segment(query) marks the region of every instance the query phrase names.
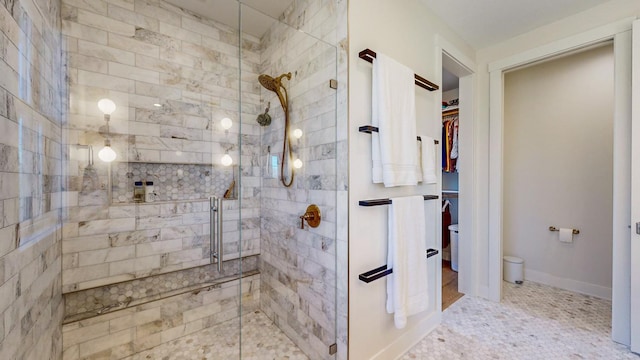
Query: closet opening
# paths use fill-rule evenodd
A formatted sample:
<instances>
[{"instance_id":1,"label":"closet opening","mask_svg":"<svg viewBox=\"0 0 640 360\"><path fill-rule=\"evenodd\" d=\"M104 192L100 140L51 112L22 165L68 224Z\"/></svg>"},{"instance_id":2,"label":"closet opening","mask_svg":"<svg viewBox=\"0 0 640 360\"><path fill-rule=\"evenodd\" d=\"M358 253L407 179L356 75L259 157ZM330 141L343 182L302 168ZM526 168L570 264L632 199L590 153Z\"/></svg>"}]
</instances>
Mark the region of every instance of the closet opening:
<instances>
[{"instance_id":1,"label":"closet opening","mask_svg":"<svg viewBox=\"0 0 640 360\"><path fill-rule=\"evenodd\" d=\"M468 261L470 238L460 231L461 227L468 228L469 224L462 226L460 212L460 200L463 195L461 190L460 169L465 165L462 159L466 154L462 150L460 136L464 127L460 125L465 121L464 112L460 111L461 103L467 100L470 104L470 90L461 91L461 83L465 86L471 84L460 82L461 78L472 74L456 60L443 51L442 58L442 150L441 158L442 162L442 278L442 309L445 310L464 295L460 279L465 275L461 273L470 268L468 264L460 264L464 261ZM466 124L470 130L470 124Z\"/></svg>"}]
</instances>

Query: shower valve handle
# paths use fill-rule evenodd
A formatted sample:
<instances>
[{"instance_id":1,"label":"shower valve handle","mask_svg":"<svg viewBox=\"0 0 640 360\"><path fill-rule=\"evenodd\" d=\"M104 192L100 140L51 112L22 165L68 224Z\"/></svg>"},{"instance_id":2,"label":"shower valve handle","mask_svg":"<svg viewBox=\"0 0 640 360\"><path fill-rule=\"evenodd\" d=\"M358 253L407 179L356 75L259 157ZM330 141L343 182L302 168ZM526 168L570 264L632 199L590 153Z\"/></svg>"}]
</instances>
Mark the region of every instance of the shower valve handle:
<instances>
[{"instance_id":1,"label":"shower valve handle","mask_svg":"<svg viewBox=\"0 0 640 360\"><path fill-rule=\"evenodd\" d=\"M321 221L321 213L319 207L314 204L310 204L307 208L305 213L300 216L301 222L301 229L304 229L304 221L306 220L309 226L314 228L318 227Z\"/></svg>"}]
</instances>

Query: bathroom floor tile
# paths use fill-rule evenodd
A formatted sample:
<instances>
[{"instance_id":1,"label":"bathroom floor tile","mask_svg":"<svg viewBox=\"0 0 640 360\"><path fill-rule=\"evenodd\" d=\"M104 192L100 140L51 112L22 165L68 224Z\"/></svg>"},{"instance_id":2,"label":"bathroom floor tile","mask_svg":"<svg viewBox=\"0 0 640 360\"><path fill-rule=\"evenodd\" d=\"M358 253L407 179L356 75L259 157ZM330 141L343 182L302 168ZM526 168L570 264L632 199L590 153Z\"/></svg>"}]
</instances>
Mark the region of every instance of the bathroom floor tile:
<instances>
[{"instance_id":1,"label":"bathroom floor tile","mask_svg":"<svg viewBox=\"0 0 640 360\"><path fill-rule=\"evenodd\" d=\"M165 343L151 349L126 358L125 360L172 360L176 359L185 360L225 360L240 359L238 330L239 326L239 319L233 319L213 327L207 328ZM260 310L243 315L242 321L242 359L253 360L273 360L277 359L302 360L308 360L307 356L269 319Z\"/></svg>"},{"instance_id":2,"label":"bathroom floor tile","mask_svg":"<svg viewBox=\"0 0 640 360\"><path fill-rule=\"evenodd\" d=\"M504 297L502 302L498 304L487 300L465 296L443 312L443 323L404 355L401 360L418 359L422 360L437 359L453 360L458 359L545 359L640 359L640 357L629 352L626 347L611 341L611 303L612 302L527 281L522 286L504 282Z\"/></svg>"}]
</instances>

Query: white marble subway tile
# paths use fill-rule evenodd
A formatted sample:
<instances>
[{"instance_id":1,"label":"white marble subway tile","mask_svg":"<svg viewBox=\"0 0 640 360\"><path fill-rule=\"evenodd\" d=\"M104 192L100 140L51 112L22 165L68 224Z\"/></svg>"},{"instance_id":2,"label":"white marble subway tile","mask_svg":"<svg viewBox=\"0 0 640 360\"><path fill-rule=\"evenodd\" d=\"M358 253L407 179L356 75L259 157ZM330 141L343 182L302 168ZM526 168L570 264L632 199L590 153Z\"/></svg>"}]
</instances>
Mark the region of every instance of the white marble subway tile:
<instances>
[{"instance_id":1,"label":"white marble subway tile","mask_svg":"<svg viewBox=\"0 0 640 360\"><path fill-rule=\"evenodd\" d=\"M181 20L182 28L189 31L212 38L219 40L220 38L219 30L212 26L206 24L193 18L183 16Z\"/></svg>"},{"instance_id":2,"label":"white marble subway tile","mask_svg":"<svg viewBox=\"0 0 640 360\"><path fill-rule=\"evenodd\" d=\"M182 225L182 215L161 215L157 216L133 219L135 223L135 227L137 230L152 229L159 228L172 227Z\"/></svg>"},{"instance_id":3,"label":"white marble subway tile","mask_svg":"<svg viewBox=\"0 0 640 360\"><path fill-rule=\"evenodd\" d=\"M121 247L117 247L95 250L80 252L79 255L79 265L80 267L123 260L130 259L136 256L136 246L123 246Z\"/></svg>"},{"instance_id":4,"label":"white marble subway tile","mask_svg":"<svg viewBox=\"0 0 640 360\"><path fill-rule=\"evenodd\" d=\"M164 22L160 22L158 32L165 35L174 37L183 41L189 42L195 44L201 44L202 34L197 32L191 31L186 27L181 27L172 25ZM188 21L194 21L184 17L182 17ZM183 19L183 25L184 21Z\"/></svg>"},{"instance_id":5,"label":"white marble subway tile","mask_svg":"<svg viewBox=\"0 0 640 360\"><path fill-rule=\"evenodd\" d=\"M97 220L81 222L79 224L79 235L82 236L87 235L102 234L119 232L135 230L136 226L136 219L128 219L101 220Z\"/></svg>"},{"instance_id":6,"label":"white marble subway tile","mask_svg":"<svg viewBox=\"0 0 640 360\"><path fill-rule=\"evenodd\" d=\"M80 290L92 289L93 288L110 284L118 283L132 280L135 278L134 274L124 274L112 276L104 276L104 275L97 279L90 280L78 282L72 286L68 285L63 286L63 293Z\"/></svg>"},{"instance_id":7,"label":"white marble subway tile","mask_svg":"<svg viewBox=\"0 0 640 360\"><path fill-rule=\"evenodd\" d=\"M204 159L202 153L191 152L179 151L160 151L160 161L168 163L192 163L196 164L203 163Z\"/></svg>"},{"instance_id":8,"label":"white marble subway tile","mask_svg":"<svg viewBox=\"0 0 640 360\"><path fill-rule=\"evenodd\" d=\"M84 70L92 72L102 73L104 74L108 73L108 62L102 59L96 58L75 53L68 56L69 66L80 70ZM74 143L73 140L69 140L68 143Z\"/></svg>"},{"instance_id":9,"label":"white marble subway tile","mask_svg":"<svg viewBox=\"0 0 640 360\"><path fill-rule=\"evenodd\" d=\"M113 19L129 24L155 31L159 30L159 21L157 20L139 13L134 12L134 6L133 1L125 6L124 1L120 1L121 4L109 4L108 11L108 16Z\"/></svg>"},{"instance_id":10,"label":"white marble subway tile","mask_svg":"<svg viewBox=\"0 0 640 360\"><path fill-rule=\"evenodd\" d=\"M167 241L158 241L135 245L135 255L139 257L142 256L148 256L174 252L177 251L182 250L182 240L169 240Z\"/></svg>"},{"instance_id":11,"label":"white marble subway tile","mask_svg":"<svg viewBox=\"0 0 640 360\"><path fill-rule=\"evenodd\" d=\"M77 52L82 55L90 56L110 61L118 62L124 64L131 65L135 65L135 53L131 51L127 51L87 41L83 40L77 40L78 46Z\"/></svg>"},{"instance_id":12,"label":"white marble subway tile","mask_svg":"<svg viewBox=\"0 0 640 360\"><path fill-rule=\"evenodd\" d=\"M132 135L155 136L158 137L160 136L160 125L136 121L129 121L129 134ZM159 153L158 156L159 158Z\"/></svg>"},{"instance_id":13,"label":"white marble subway tile","mask_svg":"<svg viewBox=\"0 0 640 360\"><path fill-rule=\"evenodd\" d=\"M66 269L62 270L62 275L65 280L65 284L71 284L83 282L102 278L109 273L109 264L98 264L90 266Z\"/></svg>"},{"instance_id":14,"label":"white marble subway tile","mask_svg":"<svg viewBox=\"0 0 640 360\"><path fill-rule=\"evenodd\" d=\"M128 36L124 36L112 33L109 33L108 38L108 46L119 49L132 51L136 53L151 57L158 58L159 56L159 46L151 44L141 41L135 39Z\"/></svg>"},{"instance_id":15,"label":"white marble subway tile","mask_svg":"<svg viewBox=\"0 0 640 360\"><path fill-rule=\"evenodd\" d=\"M89 357L90 355L98 353L102 351L110 349L119 345L125 344L133 341L135 334L134 329L127 329L122 331L110 334L106 339L100 338L88 341L80 344L79 347L79 352L81 357Z\"/></svg>"},{"instance_id":16,"label":"white marble subway tile","mask_svg":"<svg viewBox=\"0 0 640 360\"><path fill-rule=\"evenodd\" d=\"M133 274L135 273L148 271L160 268L161 259L161 255L149 255L151 256L139 257L135 258L126 260L111 262L107 264L109 269L108 272L109 276L114 276L124 274Z\"/></svg>"},{"instance_id":17,"label":"white marble subway tile","mask_svg":"<svg viewBox=\"0 0 640 360\"><path fill-rule=\"evenodd\" d=\"M73 10L80 9L87 10L94 13L98 14L107 15L107 1L92 1L90 2L82 0L64 0L64 6L67 7L75 9Z\"/></svg>"},{"instance_id":18,"label":"white marble subway tile","mask_svg":"<svg viewBox=\"0 0 640 360\"><path fill-rule=\"evenodd\" d=\"M118 91L129 92L134 92L135 86L134 80L131 80L120 77L112 76L104 74L86 71L84 70L78 70L78 84L81 85L96 86L94 85L99 84L101 88Z\"/></svg>"},{"instance_id":19,"label":"white marble subway tile","mask_svg":"<svg viewBox=\"0 0 640 360\"><path fill-rule=\"evenodd\" d=\"M151 70L147 70L114 62L109 62L109 75L124 78L128 80L130 87L126 91L130 93L135 93L135 84L133 80L145 82L155 84L159 84L159 73Z\"/></svg>"},{"instance_id":20,"label":"white marble subway tile","mask_svg":"<svg viewBox=\"0 0 640 360\"><path fill-rule=\"evenodd\" d=\"M161 99L161 102L167 99L173 100L177 100L181 99L181 92L179 89L169 88L163 86L137 81L136 80L135 87L136 94L147 96L157 97ZM136 66L141 66L138 61L139 57L140 56L136 56ZM151 69L159 71L156 67Z\"/></svg>"},{"instance_id":21,"label":"white marble subway tile","mask_svg":"<svg viewBox=\"0 0 640 360\"><path fill-rule=\"evenodd\" d=\"M188 249L186 250L174 252L167 254L166 259L166 264L171 265L186 263L193 261L198 262L202 259L207 259L208 262L208 256L203 256L203 249Z\"/></svg>"},{"instance_id":22,"label":"white marble subway tile","mask_svg":"<svg viewBox=\"0 0 640 360\"><path fill-rule=\"evenodd\" d=\"M180 26L181 22L181 18L177 16L175 12L163 8L159 6L159 2L152 0L135 0L135 10L136 12L161 21L171 24L175 26Z\"/></svg>"},{"instance_id":23,"label":"white marble subway tile","mask_svg":"<svg viewBox=\"0 0 640 360\"><path fill-rule=\"evenodd\" d=\"M65 35L84 40L98 44L107 45L108 40L107 31L101 30L94 27L85 25L76 22L64 20L62 22L62 33Z\"/></svg>"},{"instance_id":24,"label":"white marble subway tile","mask_svg":"<svg viewBox=\"0 0 640 360\"><path fill-rule=\"evenodd\" d=\"M113 33L120 34L126 36L134 36L136 32L136 29L134 25L129 24L104 16L81 9L78 9L77 18L78 23L98 28Z\"/></svg>"}]
</instances>

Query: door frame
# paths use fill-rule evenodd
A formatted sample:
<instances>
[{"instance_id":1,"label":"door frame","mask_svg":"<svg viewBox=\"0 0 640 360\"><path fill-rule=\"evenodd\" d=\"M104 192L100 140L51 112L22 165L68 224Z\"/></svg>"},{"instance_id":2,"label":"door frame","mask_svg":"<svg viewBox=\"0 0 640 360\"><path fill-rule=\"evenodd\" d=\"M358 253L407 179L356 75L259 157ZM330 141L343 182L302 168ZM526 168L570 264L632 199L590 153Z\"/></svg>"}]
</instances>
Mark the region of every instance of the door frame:
<instances>
[{"instance_id":1,"label":"door frame","mask_svg":"<svg viewBox=\"0 0 640 360\"><path fill-rule=\"evenodd\" d=\"M572 36L490 63L489 68L489 199L488 205L489 221L488 225L489 253L489 299L500 302L502 295L503 217L503 206L504 96L504 72L531 63L547 59L606 41L614 41L615 75L614 94L614 164L613 245L613 255L612 312L612 340L628 345L630 338L630 282L623 274L629 274L631 270L630 259L630 209L631 191L630 186L631 130L631 88L630 83L631 73L631 33L633 18L628 18Z\"/></svg>"},{"instance_id":2,"label":"door frame","mask_svg":"<svg viewBox=\"0 0 640 360\"><path fill-rule=\"evenodd\" d=\"M459 105L460 117L464 116L464 123L460 123L459 145L461 154L467 154L467 156L461 156L463 169L459 174L459 193L463 194L458 200L459 239L464 238L458 245L458 264L459 268L458 277L458 291L467 295L477 296L479 279L475 270L478 263L477 259L477 238L476 215L479 211L479 202L472 200L476 198L478 184L475 158L477 155L474 151L478 132L475 111L476 63L456 47L441 36L436 35L436 57L435 61L437 72L440 76L439 82L442 83L443 55L452 60L455 68L453 72L459 79L459 98L464 99ZM441 108L437 106L436 119L441 119ZM440 231L437 235L437 239L441 238L443 231L449 231L440 227ZM442 103L442 90L438 95L438 104ZM440 181L438 193L442 192L442 181ZM441 212L439 215L437 224L441 224ZM437 302L441 305L441 298Z\"/></svg>"}]
</instances>

